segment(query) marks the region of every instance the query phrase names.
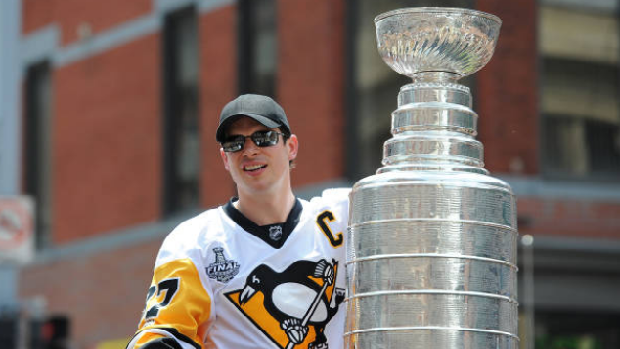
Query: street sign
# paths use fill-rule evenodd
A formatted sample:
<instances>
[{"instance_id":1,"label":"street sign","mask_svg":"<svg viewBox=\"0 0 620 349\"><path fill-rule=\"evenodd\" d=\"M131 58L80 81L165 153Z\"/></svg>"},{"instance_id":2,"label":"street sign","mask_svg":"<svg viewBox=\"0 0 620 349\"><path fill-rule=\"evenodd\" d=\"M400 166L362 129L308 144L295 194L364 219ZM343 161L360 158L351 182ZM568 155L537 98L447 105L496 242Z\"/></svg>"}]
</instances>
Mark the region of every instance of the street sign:
<instances>
[{"instance_id":1,"label":"street sign","mask_svg":"<svg viewBox=\"0 0 620 349\"><path fill-rule=\"evenodd\" d=\"M0 196L0 263L7 263L20 264L29 262L33 258L34 246L34 204L32 198L27 196Z\"/></svg>"}]
</instances>

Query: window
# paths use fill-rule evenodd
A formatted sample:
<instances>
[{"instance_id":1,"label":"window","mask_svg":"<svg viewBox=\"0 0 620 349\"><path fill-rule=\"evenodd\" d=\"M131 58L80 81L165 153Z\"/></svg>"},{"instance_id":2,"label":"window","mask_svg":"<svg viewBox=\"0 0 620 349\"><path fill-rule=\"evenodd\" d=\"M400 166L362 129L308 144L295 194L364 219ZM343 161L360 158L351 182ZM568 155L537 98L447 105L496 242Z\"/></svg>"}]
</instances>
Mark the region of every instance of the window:
<instances>
[{"instance_id":1,"label":"window","mask_svg":"<svg viewBox=\"0 0 620 349\"><path fill-rule=\"evenodd\" d=\"M239 78L239 90L240 94L249 93L256 93L275 97L276 91L277 45L276 0L240 0L239 5Z\"/></svg>"},{"instance_id":2,"label":"window","mask_svg":"<svg viewBox=\"0 0 620 349\"><path fill-rule=\"evenodd\" d=\"M550 179L589 179L600 180L620 178L620 133L619 82L620 28L617 14L618 6L616 0L598 0L587 2L578 2L567 0L544 0L540 5L539 45L542 71L541 83L542 143L543 172Z\"/></svg>"},{"instance_id":3,"label":"window","mask_svg":"<svg viewBox=\"0 0 620 349\"><path fill-rule=\"evenodd\" d=\"M560 312L542 311L536 314L536 325L537 329L535 347L540 349L555 348L594 349L607 349L618 348L620 344L620 335L618 330L618 326L620 318L617 314L611 314L593 311L587 312Z\"/></svg>"},{"instance_id":4,"label":"window","mask_svg":"<svg viewBox=\"0 0 620 349\"><path fill-rule=\"evenodd\" d=\"M167 16L164 25L163 45L164 107L163 135L164 139L164 174L163 209L165 214L170 214L181 210L199 206L199 138L198 115L198 46L197 13L194 7L178 11Z\"/></svg>"},{"instance_id":5,"label":"window","mask_svg":"<svg viewBox=\"0 0 620 349\"><path fill-rule=\"evenodd\" d=\"M347 40L348 46L345 51L350 55L346 59L347 65L347 138L346 175L348 179L354 181L373 174L381 166L383 143L391 137L391 114L397 107L397 98L400 87L411 82L410 78L400 75L393 71L380 59L376 46L374 18L381 13L401 8L430 6L435 7L451 7L474 8L474 0L446 0L434 1L388 0L384 1L368 0L357 1L348 0ZM473 78L459 79L459 83L472 87Z\"/></svg>"},{"instance_id":6,"label":"window","mask_svg":"<svg viewBox=\"0 0 620 349\"><path fill-rule=\"evenodd\" d=\"M52 213L51 208L52 183L51 172L51 127L52 123L51 106L51 87L50 64L46 62L30 65L26 71L24 97L24 142L23 146L24 162L24 188L25 194L30 195L34 198L36 215L35 236L35 248L40 249L48 246L50 242L50 234Z\"/></svg>"},{"instance_id":7,"label":"window","mask_svg":"<svg viewBox=\"0 0 620 349\"><path fill-rule=\"evenodd\" d=\"M18 348L19 338L21 333L19 312L18 314L16 311L2 311L0 314L0 343L3 343L4 348Z\"/></svg>"}]
</instances>

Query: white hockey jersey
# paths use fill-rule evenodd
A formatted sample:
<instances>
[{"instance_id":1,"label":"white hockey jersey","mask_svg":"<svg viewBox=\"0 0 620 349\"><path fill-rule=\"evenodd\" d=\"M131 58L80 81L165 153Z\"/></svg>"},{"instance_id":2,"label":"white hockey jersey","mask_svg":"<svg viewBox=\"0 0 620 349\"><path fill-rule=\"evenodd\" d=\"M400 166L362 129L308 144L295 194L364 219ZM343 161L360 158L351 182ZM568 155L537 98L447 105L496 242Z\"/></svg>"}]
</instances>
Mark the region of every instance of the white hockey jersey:
<instances>
[{"instance_id":1,"label":"white hockey jersey","mask_svg":"<svg viewBox=\"0 0 620 349\"><path fill-rule=\"evenodd\" d=\"M348 189L331 189L310 201L298 200L285 223L259 227L247 219L230 204L210 210L179 225L164 241L156 260L153 281L148 291L146 306L136 334L128 345L128 349L138 349L149 341L166 339L173 347L186 349L207 348L231 349L256 348L342 348L345 317L343 301L345 297L345 240L348 217Z\"/></svg>"}]
</instances>

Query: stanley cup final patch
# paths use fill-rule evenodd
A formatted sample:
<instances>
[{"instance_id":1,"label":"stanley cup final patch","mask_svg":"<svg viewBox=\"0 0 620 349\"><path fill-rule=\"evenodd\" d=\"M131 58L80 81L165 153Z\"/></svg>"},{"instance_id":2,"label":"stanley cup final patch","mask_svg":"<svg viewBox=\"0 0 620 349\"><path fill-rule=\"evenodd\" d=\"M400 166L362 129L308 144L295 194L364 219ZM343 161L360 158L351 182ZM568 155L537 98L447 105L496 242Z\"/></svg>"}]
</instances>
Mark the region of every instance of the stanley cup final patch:
<instances>
[{"instance_id":1,"label":"stanley cup final patch","mask_svg":"<svg viewBox=\"0 0 620 349\"><path fill-rule=\"evenodd\" d=\"M240 264L233 260L227 260L224 255L224 249L220 247L212 248L215 255L215 262L208 265L206 272L209 277L216 280L220 282L226 283L238 274L240 268Z\"/></svg>"}]
</instances>

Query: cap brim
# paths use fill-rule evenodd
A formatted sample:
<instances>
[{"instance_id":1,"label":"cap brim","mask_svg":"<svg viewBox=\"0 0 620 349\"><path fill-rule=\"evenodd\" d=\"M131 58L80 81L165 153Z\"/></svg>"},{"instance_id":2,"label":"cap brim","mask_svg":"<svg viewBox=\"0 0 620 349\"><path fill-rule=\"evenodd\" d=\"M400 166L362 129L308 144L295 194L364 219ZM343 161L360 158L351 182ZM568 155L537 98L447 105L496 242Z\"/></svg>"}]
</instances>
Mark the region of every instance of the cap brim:
<instances>
[{"instance_id":1,"label":"cap brim","mask_svg":"<svg viewBox=\"0 0 620 349\"><path fill-rule=\"evenodd\" d=\"M281 126L278 122L272 120L262 115L254 114L243 114L243 115L250 117L265 126L269 128L277 128Z\"/></svg>"},{"instance_id":2,"label":"cap brim","mask_svg":"<svg viewBox=\"0 0 620 349\"><path fill-rule=\"evenodd\" d=\"M262 115L246 113L243 114L231 115L219 126L216 135L216 139L219 143L223 141L224 135L226 129L230 124L232 122L238 119L238 117L245 116L249 117L255 120L266 127L271 128L278 128L282 126L277 122L266 117Z\"/></svg>"}]
</instances>

